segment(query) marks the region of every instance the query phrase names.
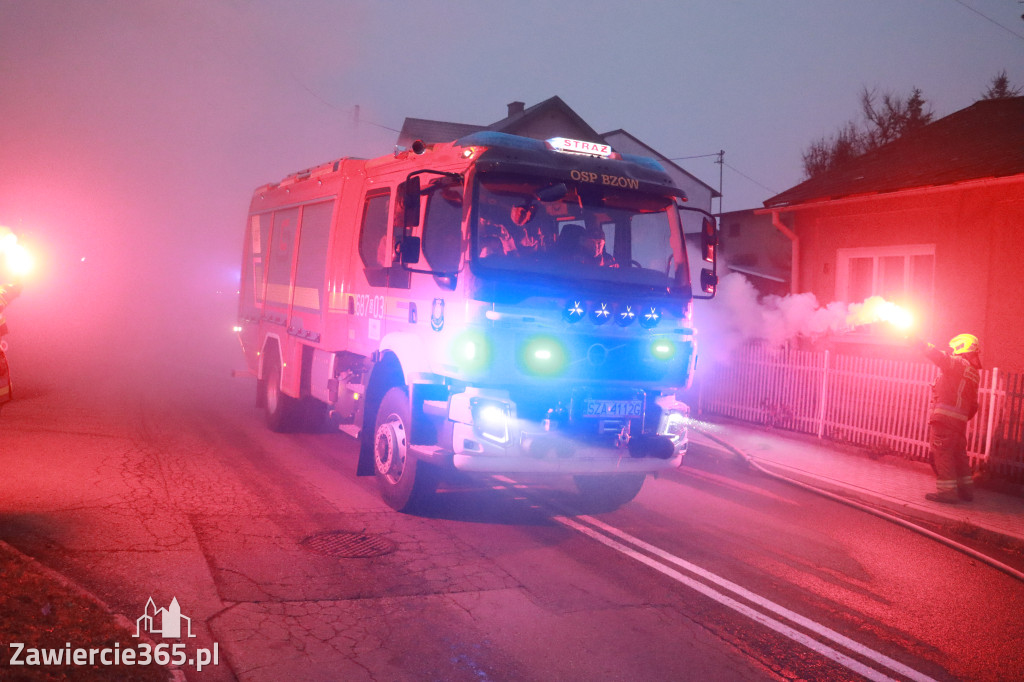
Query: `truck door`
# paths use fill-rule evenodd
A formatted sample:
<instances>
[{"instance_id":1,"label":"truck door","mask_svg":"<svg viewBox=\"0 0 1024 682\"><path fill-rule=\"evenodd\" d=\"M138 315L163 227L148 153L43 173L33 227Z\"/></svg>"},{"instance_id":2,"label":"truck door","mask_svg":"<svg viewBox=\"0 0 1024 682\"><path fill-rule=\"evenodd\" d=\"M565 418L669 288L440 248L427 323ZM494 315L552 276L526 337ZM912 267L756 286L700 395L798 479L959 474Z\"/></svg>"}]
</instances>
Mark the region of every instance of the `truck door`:
<instances>
[{"instance_id":1,"label":"truck door","mask_svg":"<svg viewBox=\"0 0 1024 682\"><path fill-rule=\"evenodd\" d=\"M405 195L405 185L400 183L396 196L396 205L392 224L390 261L385 328L387 334L410 333L420 335L429 333L434 302L451 296L461 261L463 198L462 177L441 176L432 178L421 190L421 218L415 227L405 227L405 208L402 200ZM404 236L421 237L420 261L410 269L403 267L398 248Z\"/></svg>"},{"instance_id":2,"label":"truck door","mask_svg":"<svg viewBox=\"0 0 1024 682\"><path fill-rule=\"evenodd\" d=\"M288 328L288 334L302 341L319 343L323 332L325 299L326 260L332 215L335 207L335 202L333 198L301 206L297 259Z\"/></svg>"},{"instance_id":3,"label":"truck door","mask_svg":"<svg viewBox=\"0 0 1024 682\"><path fill-rule=\"evenodd\" d=\"M348 310L354 317L351 329L355 351L365 355L377 349L383 334L383 325L391 259L388 227L391 223L393 193L390 188L369 190L364 196L361 216L358 249L366 283L366 287L357 287L353 292Z\"/></svg>"},{"instance_id":4,"label":"truck door","mask_svg":"<svg viewBox=\"0 0 1024 682\"><path fill-rule=\"evenodd\" d=\"M265 249L269 244L271 213L250 215L243 246L243 258L240 288L239 311L240 338L247 364L251 368L256 367L260 341L260 322L263 315L265 284Z\"/></svg>"}]
</instances>

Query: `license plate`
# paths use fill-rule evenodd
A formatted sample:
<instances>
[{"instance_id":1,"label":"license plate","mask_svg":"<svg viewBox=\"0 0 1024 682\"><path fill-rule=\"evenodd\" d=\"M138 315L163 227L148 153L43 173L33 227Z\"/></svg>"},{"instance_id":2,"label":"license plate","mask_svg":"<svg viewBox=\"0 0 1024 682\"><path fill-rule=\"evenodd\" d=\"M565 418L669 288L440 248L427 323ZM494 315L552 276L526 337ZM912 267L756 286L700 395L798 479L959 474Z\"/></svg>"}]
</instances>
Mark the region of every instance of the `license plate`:
<instances>
[{"instance_id":1,"label":"license plate","mask_svg":"<svg viewBox=\"0 0 1024 682\"><path fill-rule=\"evenodd\" d=\"M641 417L643 413L643 400L585 400L583 416L597 418L624 418Z\"/></svg>"}]
</instances>

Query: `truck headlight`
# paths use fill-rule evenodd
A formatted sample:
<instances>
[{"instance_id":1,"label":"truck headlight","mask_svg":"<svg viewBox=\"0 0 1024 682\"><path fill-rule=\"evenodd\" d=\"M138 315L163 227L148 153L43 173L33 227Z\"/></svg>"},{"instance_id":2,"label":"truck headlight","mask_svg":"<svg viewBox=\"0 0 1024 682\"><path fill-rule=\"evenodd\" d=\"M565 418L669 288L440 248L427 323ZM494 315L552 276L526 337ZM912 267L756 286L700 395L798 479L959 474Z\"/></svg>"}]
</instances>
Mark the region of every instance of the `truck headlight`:
<instances>
[{"instance_id":1,"label":"truck headlight","mask_svg":"<svg viewBox=\"0 0 1024 682\"><path fill-rule=\"evenodd\" d=\"M511 419L511 412L508 403L486 399L472 398L470 402L474 431L482 438L498 444L506 444L509 440L509 423Z\"/></svg>"}]
</instances>

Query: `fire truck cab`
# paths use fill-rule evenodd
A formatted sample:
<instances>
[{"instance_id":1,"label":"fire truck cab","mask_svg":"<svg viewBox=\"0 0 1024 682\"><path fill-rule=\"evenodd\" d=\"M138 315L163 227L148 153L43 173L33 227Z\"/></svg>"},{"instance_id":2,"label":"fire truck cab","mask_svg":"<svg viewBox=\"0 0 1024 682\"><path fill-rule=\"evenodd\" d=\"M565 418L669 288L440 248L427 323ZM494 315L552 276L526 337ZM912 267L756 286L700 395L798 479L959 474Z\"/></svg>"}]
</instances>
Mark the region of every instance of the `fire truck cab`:
<instances>
[{"instance_id":1,"label":"fire truck cab","mask_svg":"<svg viewBox=\"0 0 1024 682\"><path fill-rule=\"evenodd\" d=\"M376 476L384 501L403 511L434 492L443 468L474 472L572 475L583 496L608 509L629 501L639 492L646 474L679 467L687 445L687 407L677 396L690 382L696 359L688 262L680 212L686 197L655 160L618 154L607 145L558 137L547 141L481 131L447 144L421 144L374 160L338 159L255 190L245 231L238 330L247 364L257 378L257 396L271 430L286 431L325 417L361 442L357 473ZM713 264L717 232L712 215L704 213L703 250ZM714 294L714 267L701 277L705 293Z\"/></svg>"}]
</instances>

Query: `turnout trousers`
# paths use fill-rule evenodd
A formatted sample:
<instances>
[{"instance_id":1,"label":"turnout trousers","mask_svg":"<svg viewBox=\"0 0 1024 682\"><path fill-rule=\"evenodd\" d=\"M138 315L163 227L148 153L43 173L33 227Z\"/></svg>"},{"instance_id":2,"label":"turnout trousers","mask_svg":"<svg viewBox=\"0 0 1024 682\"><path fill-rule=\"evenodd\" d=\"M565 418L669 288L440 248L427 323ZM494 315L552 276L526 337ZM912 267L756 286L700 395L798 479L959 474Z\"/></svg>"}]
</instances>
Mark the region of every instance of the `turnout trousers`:
<instances>
[{"instance_id":1,"label":"turnout trousers","mask_svg":"<svg viewBox=\"0 0 1024 682\"><path fill-rule=\"evenodd\" d=\"M964 492L969 492L974 483L967 453L966 424L954 426L943 422L934 421L929 424L932 465L937 478L936 484L939 494L955 495L959 489Z\"/></svg>"}]
</instances>

